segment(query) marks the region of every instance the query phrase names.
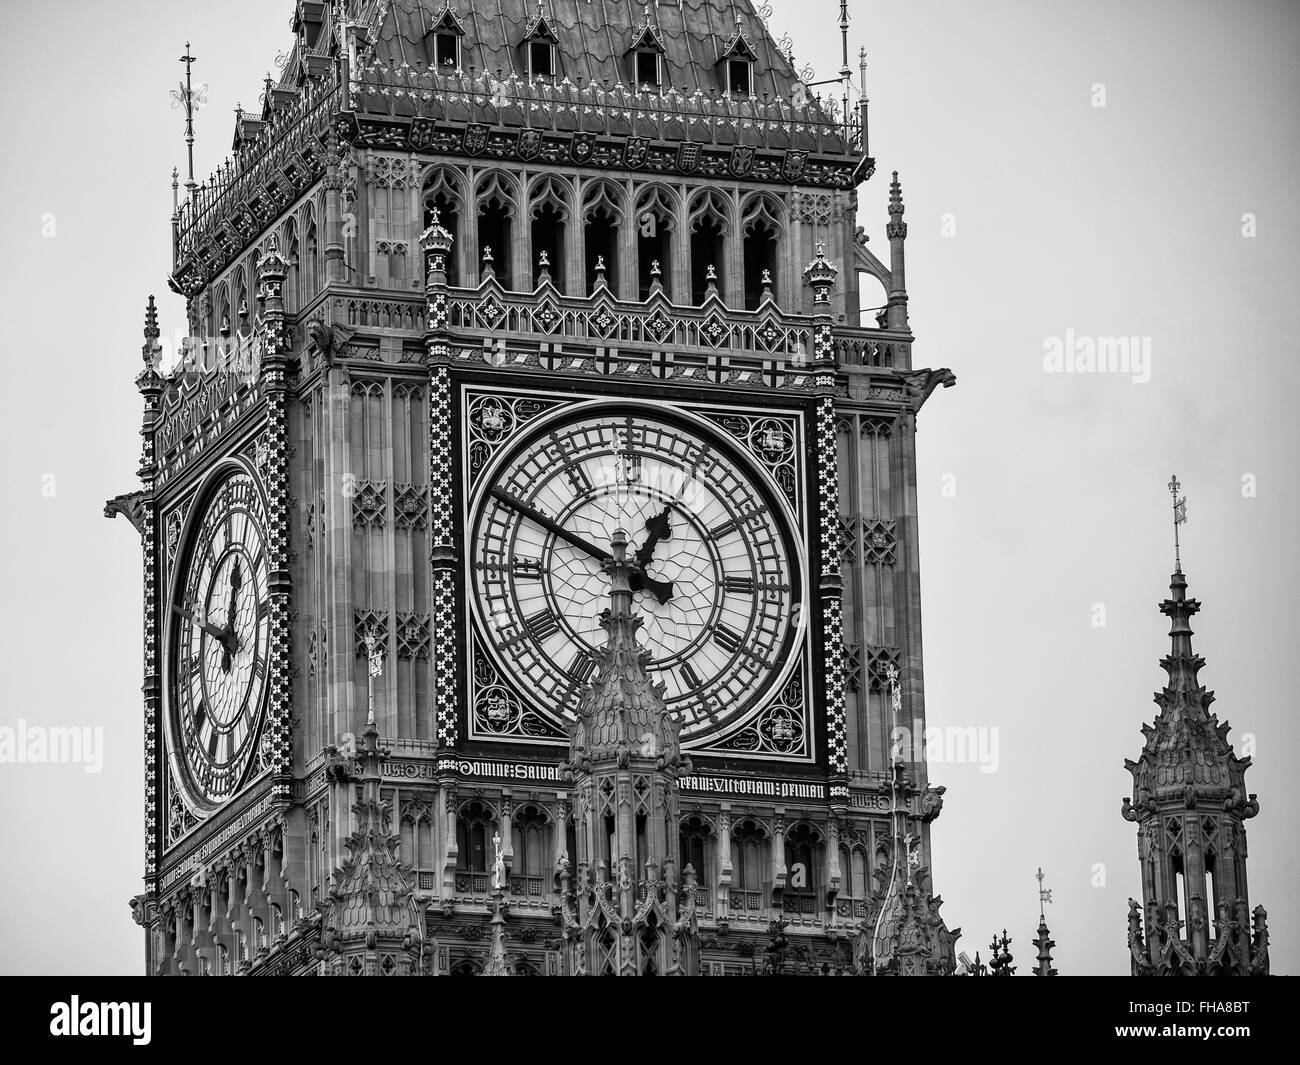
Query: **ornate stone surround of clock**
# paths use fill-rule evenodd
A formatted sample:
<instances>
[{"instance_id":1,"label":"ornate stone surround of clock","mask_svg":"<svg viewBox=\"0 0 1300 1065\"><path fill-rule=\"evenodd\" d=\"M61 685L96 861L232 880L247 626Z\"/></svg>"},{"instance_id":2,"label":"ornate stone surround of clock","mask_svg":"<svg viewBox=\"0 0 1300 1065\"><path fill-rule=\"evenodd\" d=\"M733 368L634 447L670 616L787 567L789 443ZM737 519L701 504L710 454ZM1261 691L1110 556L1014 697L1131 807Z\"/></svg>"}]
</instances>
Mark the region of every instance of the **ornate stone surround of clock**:
<instances>
[{"instance_id":1,"label":"ornate stone surround of clock","mask_svg":"<svg viewBox=\"0 0 1300 1065\"><path fill-rule=\"evenodd\" d=\"M779 756L788 761L813 756L813 730L807 716L807 604L802 414L628 401L467 386L462 393L467 585L474 628L467 646L471 737L564 742L564 724L591 675L593 652L602 644L597 618L607 593L602 569L615 528L629 529L645 576L634 592L652 677L660 681L689 748Z\"/></svg>"}]
</instances>

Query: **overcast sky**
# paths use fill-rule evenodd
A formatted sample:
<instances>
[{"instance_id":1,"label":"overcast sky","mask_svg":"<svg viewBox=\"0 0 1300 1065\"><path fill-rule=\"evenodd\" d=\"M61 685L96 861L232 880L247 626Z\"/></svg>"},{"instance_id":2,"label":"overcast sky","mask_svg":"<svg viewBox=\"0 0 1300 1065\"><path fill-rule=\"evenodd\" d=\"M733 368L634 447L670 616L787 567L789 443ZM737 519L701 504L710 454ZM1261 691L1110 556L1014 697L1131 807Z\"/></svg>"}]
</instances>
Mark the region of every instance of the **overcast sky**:
<instances>
[{"instance_id":1,"label":"overcast sky","mask_svg":"<svg viewBox=\"0 0 1300 1065\"><path fill-rule=\"evenodd\" d=\"M1005 926L1023 974L1030 968L1039 865L1055 895L1048 912L1061 973L1126 973L1126 900L1139 892L1134 828L1118 812L1163 673L1168 623L1157 611L1173 567L1167 480L1176 471L1191 501L1183 555L1192 593L1204 602L1194 642L1235 741L1254 737L1256 766L1246 776L1263 809L1249 826L1251 900L1270 909L1274 972L1296 972L1300 922L1294 891L1299 737L1293 703L1297 429L1296 304L1300 259L1294 174L1300 171L1300 9L1287 2L852 0L852 44L870 50L871 149L880 171L862 192L862 221L882 258L888 171L900 170L907 206L909 287L917 366L951 366L959 387L936 393L921 416L918 446L927 704L931 725L997 729L998 766L931 764L948 800L934 831L934 884L971 955ZM146 295L159 294L165 336L184 325L182 300L167 293L171 167L184 163L183 114L170 103L188 38L209 105L198 114L198 173L207 175L229 147L235 103L256 109L263 76L289 44L289 1L25 3L7 9L1 68L9 149L0 163L0 285L5 313L3 596L0 723L103 726L103 769L0 764L2 972L139 972L144 950L126 901L141 889L143 817L139 538L127 523L102 519L103 499L138 487L140 330ZM775 0L774 31L797 30L795 51L825 79L838 70L837 0ZM1127 374L1045 373L1044 354L1060 339L1138 337L1151 362Z\"/></svg>"}]
</instances>

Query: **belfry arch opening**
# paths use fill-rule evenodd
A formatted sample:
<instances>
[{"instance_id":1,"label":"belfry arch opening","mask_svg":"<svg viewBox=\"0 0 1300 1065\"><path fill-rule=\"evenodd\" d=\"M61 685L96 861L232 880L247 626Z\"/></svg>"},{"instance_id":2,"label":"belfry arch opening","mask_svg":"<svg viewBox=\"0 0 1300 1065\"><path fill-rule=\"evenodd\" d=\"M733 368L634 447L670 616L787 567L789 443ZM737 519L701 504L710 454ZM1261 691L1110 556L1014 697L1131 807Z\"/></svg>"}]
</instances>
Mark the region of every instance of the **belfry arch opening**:
<instances>
[{"instance_id":1,"label":"belfry arch opening","mask_svg":"<svg viewBox=\"0 0 1300 1065\"><path fill-rule=\"evenodd\" d=\"M585 226L585 270L586 290L589 294L595 287L598 264L603 266L607 285L613 293L618 291L619 239L618 219L607 207L598 207L588 215Z\"/></svg>"},{"instance_id":2,"label":"belfry arch opening","mask_svg":"<svg viewBox=\"0 0 1300 1065\"><path fill-rule=\"evenodd\" d=\"M759 220L754 223L744 237L744 304L747 310L757 309L762 299L766 279L775 292L776 281L778 237L775 227L765 220Z\"/></svg>"},{"instance_id":3,"label":"belfry arch opening","mask_svg":"<svg viewBox=\"0 0 1300 1065\"><path fill-rule=\"evenodd\" d=\"M722 226L718 221L710 217L704 217L698 221L691 235L691 301L695 306L703 303L711 280L716 284L720 296L725 299L725 289L724 236Z\"/></svg>"},{"instance_id":4,"label":"belfry arch opening","mask_svg":"<svg viewBox=\"0 0 1300 1065\"><path fill-rule=\"evenodd\" d=\"M559 209L551 203L545 203L534 211L531 236L533 257L534 285L540 283L542 270L543 256L546 255L546 269L557 288L564 292L565 264L564 254L565 234L565 220Z\"/></svg>"},{"instance_id":5,"label":"belfry arch opening","mask_svg":"<svg viewBox=\"0 0 1300 1065\"><path fill-rule=\"evenodd\" d=\"M490 249L494 274L502 286L508 289L512 287L512 272L511 267L513 231L513 219L509 206L497 196L493 195L480 203L478 223L479 246L474 252L481 259L485 250Z\"/></svg>"}]
</instances>

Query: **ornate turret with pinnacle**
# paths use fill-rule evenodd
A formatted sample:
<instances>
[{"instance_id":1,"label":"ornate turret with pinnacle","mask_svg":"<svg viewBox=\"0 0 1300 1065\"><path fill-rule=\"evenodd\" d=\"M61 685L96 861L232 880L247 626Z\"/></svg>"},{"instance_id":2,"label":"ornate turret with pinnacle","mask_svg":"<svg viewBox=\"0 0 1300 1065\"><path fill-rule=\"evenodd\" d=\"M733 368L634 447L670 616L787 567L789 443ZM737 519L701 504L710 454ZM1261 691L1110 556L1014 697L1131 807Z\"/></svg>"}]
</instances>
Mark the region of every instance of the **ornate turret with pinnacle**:
<instances>
[{"instance_id":1,"label":"ornate turret with pinnacle","mask_svg":"<svg viewBox=\"0 0 1300 1065\"><path fill-rule=\"evenodd\" d=\"M345 842L349 854L333 877L333 885L321 910L321 945L318 955L333 975L414 975L420 971L423 942L423 918L413 899L413 888L409 869L397 860L398 837L389 832L390 804L380 799L381 761L390 753L378 745L378 732L372 710L355 760L340 773L359 784L360 796L352 808L355 828Z\"/></svg>"},{"instance_id":2,"label":"ornate turret with pinnacle","mask_svg":"<svg viewBox=\"0 0 1300 1065\"><path fill-rule=\"evenodd\" d=\"M1255 909L1253 938L1247 891L1245 821L1260 811L1256 797L1245 791L1244 776L1251 757L1238 757L1228 740L1229 725L1208 711L1216 696L1200 683L1198 675L1206 661L1192 650L1190 619L1201 609L1198 600L1188 598L1177 543L1177 527L1186 520L1186 500L1178 498L1179 484L1175 477L1168 485L1174 498L1176 557L1170 596L1159 607L1170 620L1171 651L1160 663L1168 675L1167 685L1153 697L1160 709L1151 725L1143 726L1144 747L1138 760L1124 763L1133 776L1133 797L1123 799L1123 817L1137 824L1144 906L1130 899L1129 938L1132 975L1259 975L1268 973L1267 916L1262 906Z\"/></svg>"},{"instance_id":3,"label":"ornate turret with pinnacle","mask_svg":"<svg viewBox=\"0 0 1300 1065\"><path fill-rule=\"evenodd\" d=\"M638 566L628 555L627 534L621 529L614 534L610 561L606 565L611 587L611 606L600 619L608 641L596 655L597 674L581 701L571 727L569 772L573 780L577 855L576 880L562 862L561 875L569 970L572 975L699 975L695 872L689 865L678 878L675 855L679 842L678 774L690 764L680 753L679 724L666 709L663 685L652 682L645 669L650 655L638 646L636 634L642 623L632 612L631 578Z\"/></svg>"}]
</instances>

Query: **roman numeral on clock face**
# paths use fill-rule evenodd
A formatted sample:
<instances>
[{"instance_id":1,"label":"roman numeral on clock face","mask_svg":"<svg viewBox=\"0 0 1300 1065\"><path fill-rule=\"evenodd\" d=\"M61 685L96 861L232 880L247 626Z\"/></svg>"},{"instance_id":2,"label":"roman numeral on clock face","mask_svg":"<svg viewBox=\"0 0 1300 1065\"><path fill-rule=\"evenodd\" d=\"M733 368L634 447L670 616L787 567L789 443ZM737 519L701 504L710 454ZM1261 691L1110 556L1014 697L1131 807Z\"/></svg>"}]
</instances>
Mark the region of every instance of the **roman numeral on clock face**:
<instances>
[{"instance_id":1,"label":"roman numeral on clock face","mask_svg":"<svg viewBox=\"0 0 1300 1065\"><path fill-rule=\"evenodd\" d=\"M700 678L689 662L683 662L680 667L680 671L685 682L685 688L687 692L698 690L701 686Z\"/></svg>"},{"instance_id":2,"label":"roman numeral on clock face","mask_svg":"<svg viewBox=\"0 0 1300 1065\"><path fill-rule=\"evenodd\" d=\"M723 582L724 592L745 595L752 595L755 590L755 582L752 576L740 576L724 575Z\"/></svg>"},{"instance_id":3,"label":"roman numeral on clock face","mask_svg":"<svg viewBox=\"0 0 1300 1065\"><path fill-rule=\"evenodd\" d=\"M592 656L584 651L579 651L570 662L566 671L578 684L585 683L595 670L595 662Z\"/></svg>"},{"instance_id":4,"label":"roman numeral on clock face","mask_svg":"<svg viewBox=\"0 0 1300 1065\"><path fill-rule=\"evenodd\" d=\"M511 569L513 577L517 580L540 580L542 576L542 567L539 561L531 559L522 558L512 560Z\"/></svg>"},{"instance_id":5,"label":"roman numeral on clock face","mask_svg":"<svg viewBox=\"0 0 1300 1065\"><path fill-rule=\"evenodd\" d=\"M557 632L559 628L559 623L555 616L548 609L537 613L526 619L525 625L529 633L537 640L546 640Z\"/></svg>"},{"instance_id":6,"label":"roman numeral on clock face","mask_svg":"<svg viewBox=\"0 0 1300 1065\"><path fill-rule=\"evenodd\" d=\"M716 643L729 653L734 654L739 650L741 643L741 637L723 625L719 625L714 628L713 638Z\"/></svg>"}]
</instances>

